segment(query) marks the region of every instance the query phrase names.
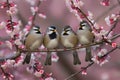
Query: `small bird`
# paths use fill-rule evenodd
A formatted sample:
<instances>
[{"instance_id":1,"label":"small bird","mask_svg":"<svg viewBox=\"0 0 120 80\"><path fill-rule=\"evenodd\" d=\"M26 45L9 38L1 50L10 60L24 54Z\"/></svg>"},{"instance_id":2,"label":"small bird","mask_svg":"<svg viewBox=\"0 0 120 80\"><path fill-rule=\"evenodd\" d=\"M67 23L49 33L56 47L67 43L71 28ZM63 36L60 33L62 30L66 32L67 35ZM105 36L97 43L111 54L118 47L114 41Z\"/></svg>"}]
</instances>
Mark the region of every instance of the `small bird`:
<instances>
[{"instance_id":1,"label":"small bird","mask_svg":"<svg viewBox=\"0 0 120 80\"><path fill-rule=\"evenodd\" d=\"M44 37L43 43L45 47L49 50L57 48L59 43L59 35L55 26L50 26L49 28L48 26L47 32ZM45 61L45 65L51 65L52 64L51 59L51 52L47 52L47 56Z\"/></svg>"},{"instance_id":2,"label":"small bird","mask_svg":"<svg viewBox=\"0 0 120 80\"><path fill-rule=\"evenodd\" d=\"M80 22L80 26L78 32L77 30L77 34L80 44L83 45L88 45L94 42L94 37L95 39L94 33L93 35L91 27L87 21L83 20L84 21ZM92 58L91 51L91 47L86 47L86 55L85 60L86 62L91 61L89 62L93 61L90 59Z\"/></svg>"},{"instance_id":3,"label":"small bird","mask_svg":"<svg viewBox=\"0 0 120 80\"><path fill-rule=\"evenodd\" d=\"M41 32L40 31L40 27L38 26L34 26L26 36L26 38L24 42L25 44L26 49L29 50L34 50L41 46L43 42L43 36ZM31 56L31 52L27 52L26 55L25 60L24 58L23 64L27 63L28 65L30 62Z\"/></svg>"},{"instance_id":4,"label":"small bird","mask_svg":"<svg viewBox=\"0 0 120 80\"><path fill-rule=\"evenodd\" d=\"M78 40L77 36L70 26L68 25L66 25L63 29L63 30L61 34L61 38L60 36L61 40L61 44L62 43L64 47L68 48L72 48L76 46L77 46L78 42ZM73 63L74 65L81 64L81 62L78 55L76 50L74 50L72 51L73 55Z\"/></svg>"}]
</instances>

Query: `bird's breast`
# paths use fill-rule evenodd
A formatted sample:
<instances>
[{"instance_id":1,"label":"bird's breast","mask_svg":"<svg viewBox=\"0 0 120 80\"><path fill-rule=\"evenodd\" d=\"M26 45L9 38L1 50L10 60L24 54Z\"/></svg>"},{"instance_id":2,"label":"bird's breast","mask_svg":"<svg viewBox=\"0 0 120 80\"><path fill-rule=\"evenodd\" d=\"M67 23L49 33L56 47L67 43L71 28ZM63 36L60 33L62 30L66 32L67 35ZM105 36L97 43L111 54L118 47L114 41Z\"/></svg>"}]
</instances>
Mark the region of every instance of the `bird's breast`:
<instances>
[{"instance_id":1,"label":"bird's breast","mask_svg":"<svg viewBox=\"0 0 120 80\"><path fill-rule=\"evenodd\" d=\"M63 43L64 46L67 47L74 47L74 46L69 40L65 40Z\"/></svg>"},{"instance_id":2,"label":"bird's breast","mask_svg":"<svg viewBox=\"0 0 120 80\"><path fill-rule=\"evenodd\" d=\"M52 49L57 47L58 45L58 40L57 39L53 39L49 41L46 47L47 48Z\"/></svg>"}]
</instances>

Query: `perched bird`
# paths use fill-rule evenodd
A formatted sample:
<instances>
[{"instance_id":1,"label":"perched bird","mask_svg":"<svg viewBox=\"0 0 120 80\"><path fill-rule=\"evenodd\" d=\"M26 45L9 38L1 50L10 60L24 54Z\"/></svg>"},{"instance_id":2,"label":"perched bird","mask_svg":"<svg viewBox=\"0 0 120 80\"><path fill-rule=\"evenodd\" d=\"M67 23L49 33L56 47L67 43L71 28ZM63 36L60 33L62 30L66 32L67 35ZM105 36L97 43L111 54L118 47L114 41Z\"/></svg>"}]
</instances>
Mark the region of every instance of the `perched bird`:
<instances>
[{"instance_id":1,"label":"perched bird","mask_svg":"<svg viewBox=\"0 0 120 80\"><path fill-rule=\"evenodd\" d=\"M44 37L43 43L45 47L49 50L57 48L57 47L59 43L59 35L55 26L50 26L49 28L48 26L47 32ZM47 56L45 61L45 65L51 65L52 64L51 59L51 52L47 52Z\"/></svg>"},{"instance_id":2,"label":"perched bird","mask_svg":"<svg viewBox=\"0 0 120 80\"><path fill-rule=\"evenodd\" d=\"M38 26L34 26L26 36L26 38L24 42L25 44L26 49L29 50L34 50L41 46L41 45L43 42L43 36L41 32L40 31L40 27ZM27 63L28 64L29 64L31 57L31 52L27 52L26 55L25 60L24 58L23 64Z\"/></svg>"},{"instance_id":3,"label":"perched bird","mask_svg":"<svg viewBox=\"0 0 120 80\"><path fill-rule=\"evenodd\" d=\"M62 32L61 35L60 39L61 37L61 42L64 47L68 48L72 48L76 46L77 46L78 42L78 40L77 36L70 26L68 25L64 27ZM76 50L74 50L72 51L73 55L73 63L74 65L81 64L81 62L78 55Z\"/></svg>"},{"instance_id":4,"label":"perched bird","mask_svg":"<svg viewBox=\"0 0 120 80\"><path fill-rule=\"evenodd\" d=\"M80 26L78 32L77 30L77 34L80 44L83 45L88 45L92 43L93 43L95 37L93 33L92 34L92 30L91 27L87 21L82 21L81 23L80 21ZM86 54L85 61L91 61L89 62L93 61L90 59L92 58L91 51L91 47L86 47Z\"/></svg>"}]
</instances>

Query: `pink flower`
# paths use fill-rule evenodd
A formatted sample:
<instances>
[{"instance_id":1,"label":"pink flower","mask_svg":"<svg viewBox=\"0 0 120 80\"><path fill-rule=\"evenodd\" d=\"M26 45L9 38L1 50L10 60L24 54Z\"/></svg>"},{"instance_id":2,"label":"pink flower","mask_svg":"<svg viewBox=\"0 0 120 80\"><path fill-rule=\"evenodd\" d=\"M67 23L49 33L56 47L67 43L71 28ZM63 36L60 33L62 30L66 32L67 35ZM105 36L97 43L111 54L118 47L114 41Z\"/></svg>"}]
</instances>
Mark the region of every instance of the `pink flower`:
<instances>
[{"instance_id":1,"label":"pink flower","mask_svg":"<svg viewBox=\"0 0 120 80\"><path fill-rule=\"evenodd\" d=\"M59 58L56 53L57 52L52 52L52 60L53 62L57 62L59 59Z\"/></svg>"},{"instance_id":2,"label":"pink flower","mask_svg":"<svg viewBox=\"0 0 120 80\"><path fill-rule=\"evenodd\" d=\"M117 45L115 42L112 42L112 46L114 49Z\"/></svg>"},{"instance_id":3,"label":"pink flower","mask_svg":"<svg viewBox=\"0 0 120 80\"><path fill-rule=\"evenodd\" d=\"M5 41L6 44L11 50L13 46L11 42L9 41Z\"/></svg>"},{"instance_id":4,"label":"pink flower","mask_svg":"<svg viewBox=\"0 0 120 80\"><path fill-rule=\"evenodd\" d=\"M6 23L4 22L0 22L0 29L2 29L6 27Z\"/></svg>"},{"instance_id":5,"label":"pink flower","mask_svg":"<svg viewBox=\"0 0 120 80\"><path fill-rule=\"evenodd\" d=\"M39 70L41 71L37 71L33 74L37 77L41 77L41 76L44 72L44 70Z\"/></svg>"},{"instance_id":6,"label":"pink flower","mask_svg":"<svg viewBox=\"0 0 120 80\"><path fill-rule=\"evenodd\" d=\"M111 26L118 17L116 14L112 14L111 16L107 16L105 19L107 25L110 26Z\"/></svg>"},{"instance_id":7,"label":"pink flower","mask_svg":"<svg viewBox=\"0 0 120 80\"><path fill-rule=\"evenodd\" d=\"M106 49L102 49L98 52L99 53L92 58L93 61L101 66L107 62L109 61L110 57L111 56L106 55L107 51ZM107 56L104 56L105 55ZM102 57L103 56L105 57Z\"/></svg>"},{"instance_id":8,"label":"pink flower","mask_svg":"<svg viewBox=\"0 0 120 80\"><path fill-rule=\"evenodd\" d=\"M83 70L81 74L83 75L87 75L87 71L85 70Z\"/></svg>"},{"instance_id":9,"label":"pink flower","mask_svg":"<svg viewBox=\"0 0 120 80\"><path fill-rule=\"evenodd\" d=\"M15 76L10 73L6 73L2 75L5 80L15 80L12 78L15 78L13 77Z\"/></svg>"},{"instance_id":10,"label":"pink flower","mask_svg":"<svg viewBox=\"0 0 120 80\"><path fill-rule=\"evenodd\" d=\"M20 46L21 44L22 46L22 43L20 39L16 39L14 42L15 44Z\"/></svg>"},{"instance_id":11,"label":"pink flower","mask_svg":"<svg viewBox=\"0 0 120 80\"><path fill-rule=\"evenodd\" d=\"M31 5L35 5L36 1L37 0L25 0Z\"/></svg>"},{"instance_id":12,"label":"pink flower","mask_svg":"<svg viewBox=\"0 0 120 80\"><path fill-rule=\"evenodd\" d=\"M109 6L110 2L110 0L103 0L103 1L99 3L104 6Z\"/></svg>"},{"instance_id":13,"label":"pink flower","mask_svg":"<svg viewBox=\"0 0 120 80\"><path fill-rule=\"evenodd\" d=\"M13 5L15 6L10 7L9 11L8 9L7 11L8 15L14 15L18 12L17 5Z\"/></svg>"},{"instance_id":14,"label":"pink flower","mask_svg":"<svg viewBox=\"0 0 120 80\"><path fill-rule=\"evenodd\" d=\"M45 15L41 13L39 13L38 16L44 19L48 18L45 16L47 15Z\"/></svg>"},{"instance_id":15,"label":"pink flower","mask_svg":"<svg viewBox=\"0 0 120 80\"><path fill-rule=\"evenodd\" d=\"M44 79L47 80L57 80L51 77L47 77L47 78Z\"/></svg>"},{"instance_id":16,"label":"pink flower","mask_svg":"<svg viewBox=\"0 0 120 80\"><path fill-rule=\"evenodd\" d=\"M33 16L34 15L35 15L36 12L38 12L38 7L32 7L30 8Z\"/></svg>"},{"instance_id":17,"label":"pink flower","mask_svg":"<svg viewBox=\"0 0 120 80\"><path fill-rule=\"evenodd\" d=\"M15 60L8 60L3 64L0 66L5 69L9 67L13 67L13 66L15 62Z\"/></svg>"},{"instance_id":18,"label":"pink flower","mask_svg":"<svg viewBox=\"0 0 120 80\"><path fill-rule=\"evenodd\" d=\"M89 20L93 20L93 13L89 11L88 12L88 16L87 16Z\"/></svg>"}]
</instances>

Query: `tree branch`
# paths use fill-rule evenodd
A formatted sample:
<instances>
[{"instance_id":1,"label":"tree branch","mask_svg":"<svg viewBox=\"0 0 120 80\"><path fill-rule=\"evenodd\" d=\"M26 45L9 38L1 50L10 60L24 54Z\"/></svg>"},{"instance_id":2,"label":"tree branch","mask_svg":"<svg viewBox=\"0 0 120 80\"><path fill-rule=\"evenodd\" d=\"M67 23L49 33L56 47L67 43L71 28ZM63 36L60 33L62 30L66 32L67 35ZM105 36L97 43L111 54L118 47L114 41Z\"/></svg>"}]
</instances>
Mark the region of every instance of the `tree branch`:
<instances>
[{"instance_id":1,"label":"tree branch","mask_svg":"<svg viewBox=\"0 0 120 80\"><path fill-rule=\"evenodd\" d=\"M58 52L69 51L78 49L85 48L89 46L92 46L102 44L107 42L103 40L101 40L101 41L90 44L91 45L80 46L68 49L69 48L65 49L60 49L46 50L34 50L28 51L30 50L25 50L19 49L16 54L17 55L14 55L10 57L4 58L0 58L0 62L7 61L5 60L11 59L15 59L20 56L22 52ZM111 39L108 40L113 40L119 37L120 37L120 34L116 34L118 35L114 35Z\"/></svg>"},{"instance_id":2,"label":"tree branch","mask_svg":"<svg viewBox=\"0 0 120 80\"><path fill-rule=\"evenodd\" d=\"M69 80L78 74L92 66L94 63L95 62L92 62L85 67L79 71L73 74L65 79L63 80ZM108 55L114 51L118 48L120 48L120 46L118 46L109 51L104 55L101 57L100 56L101 59Z\"/></svg>"},{"instance_id":3,"label":"tree branch","mask_svg":"<svg viewBox=\"0 0 120 80\"><path fill-rule=\"evenodd\" d=\"M36 18L38 12L37 10L33 16L32 20L31 29L34 25L34 22ZM41 1L39 0L37 4L37 7L39 7L41 3Z\"/></svg>"},{"instance_id":4,"label":"tree branch","mask_svg":"<svg viewBox=\"0 0 120 80\"><path fill-rule=\"evenodd\" d=\"M106 35L106 38L108 36L110 32L114 29L119 21L119 19L117 19L114 24L110 29Z\"/></svg>"}]
</instances>

